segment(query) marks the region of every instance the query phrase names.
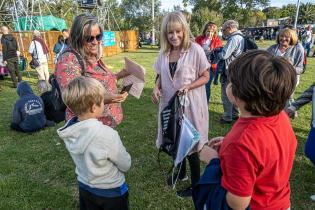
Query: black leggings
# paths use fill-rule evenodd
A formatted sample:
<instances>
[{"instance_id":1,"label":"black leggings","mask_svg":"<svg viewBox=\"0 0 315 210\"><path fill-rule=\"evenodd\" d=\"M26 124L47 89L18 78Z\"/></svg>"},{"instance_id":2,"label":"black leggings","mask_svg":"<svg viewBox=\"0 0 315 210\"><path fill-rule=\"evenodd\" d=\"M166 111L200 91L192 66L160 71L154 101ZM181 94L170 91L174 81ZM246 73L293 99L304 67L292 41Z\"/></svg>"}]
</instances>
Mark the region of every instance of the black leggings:
<instances>
[{"instance_id":1,"label":"black leggings","mask_svg":"<svg viewBox=\"0 0 315 210\"><path fill-rule=\"evenodd\" d=\"M192 154L187 156L188 161L189 163L191 174L191 182L192 186L195 186L198 182L200 178L200 162L197 151L196 152ZM179 174L179 177L185 177L186 175L186 157L181 164L182 164L181 167ZM180 167L180 163L179 166L177 167Z\"/></svg>"},{"instance_id":2,"label":"black leggings","mask_svg":"<svg viewBox=\"0 0 315 210\"><path fill-rule=\"evenodd\" d=\"M79 187L79 188L80 210L129 210L128 193L127 191L124 195L123 195L119 197L115 197L111 198L98 196L89 192L89 191L83 189Z\"/></svg>"}]
</instances>

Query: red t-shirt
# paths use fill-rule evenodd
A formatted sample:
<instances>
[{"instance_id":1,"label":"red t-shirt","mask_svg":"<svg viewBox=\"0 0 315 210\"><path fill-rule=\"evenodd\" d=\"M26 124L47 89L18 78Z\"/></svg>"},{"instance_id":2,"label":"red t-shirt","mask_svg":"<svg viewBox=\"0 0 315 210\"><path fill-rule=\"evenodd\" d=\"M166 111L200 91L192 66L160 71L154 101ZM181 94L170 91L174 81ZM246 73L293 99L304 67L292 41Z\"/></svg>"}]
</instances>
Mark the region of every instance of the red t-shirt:
<instances>
[{"instance_id":1,"label":"red t-shirt","mask_svg":"<svg viewBox=\"0 0 315 210\"><path fill-rule=\"evenodd\" d=\"M293 164L297 141L289 120L286 113L282 112L278 115L267 117L240 118L225 137L220 150L220 157L222 173L222 186L228 191L235 195L243 197L252 196L250 206L252 210L258 209L269 210L287 210L290 206L290 188L289 179Z\"/></svg>"}]
</instances>

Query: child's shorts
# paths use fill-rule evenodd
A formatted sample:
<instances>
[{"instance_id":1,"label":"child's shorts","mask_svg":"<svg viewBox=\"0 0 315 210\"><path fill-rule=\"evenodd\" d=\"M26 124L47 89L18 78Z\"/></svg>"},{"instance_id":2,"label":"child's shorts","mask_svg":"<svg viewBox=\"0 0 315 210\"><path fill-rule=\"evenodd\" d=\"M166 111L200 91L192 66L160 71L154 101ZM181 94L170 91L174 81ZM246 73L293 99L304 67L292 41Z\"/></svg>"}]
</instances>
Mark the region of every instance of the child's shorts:
<instances>
[{"instance_id":1,"label":"child's shorts","mask_svg":"<svg viewBox=\"0 0 315 210\"><path fill-rule=\"evenodd\" d=\"M97 209L116 210L129 210L128 191L123 194L122 196L116 197L104 197L96 195L80 187L79 188L80 209L81 210Z\"/></svg>"}]
</instances>

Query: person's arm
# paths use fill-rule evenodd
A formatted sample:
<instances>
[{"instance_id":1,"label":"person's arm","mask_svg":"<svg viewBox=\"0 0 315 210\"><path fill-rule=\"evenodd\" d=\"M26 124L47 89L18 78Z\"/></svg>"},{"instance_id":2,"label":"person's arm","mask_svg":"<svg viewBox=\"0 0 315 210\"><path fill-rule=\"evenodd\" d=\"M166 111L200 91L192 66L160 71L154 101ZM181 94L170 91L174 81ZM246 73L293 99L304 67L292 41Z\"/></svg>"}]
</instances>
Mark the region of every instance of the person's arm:
<instances>
[{"instance_id":1,"label":"person's arm","mask_svg":"<svg viewBox=\"0 0 315 210\"><path fill-rule=\"evenodd\" d=\"M6 42L2 37L1 42L2 46L3 58L3 62L6 62L7 58L7 46Z\"/></svg>"},{"instance_id":2,"label":"person's arm","mask_svg":"<svg viewBox=\"0 0 315 210\"><path fill-rule=\"evenodd\" d=\"M158 103L160 95L161 95L161 81L160 81L161 79L159 75L157 74L155 85L155 88L154 86L151 98L152 102L156 104Z\"/></svg>"},{"instance_id":3,"label":"person's arm","mask_svg":"<svg viewBox=\"0 0 315 210\"><path fill-rule=\"evenodd\" d=\"M180 91L184 91L186 92L190 90L192 90L206 84L209 80L209 71L205 70L201 73L201 74L199 78L192 83L188 85L186 85L180 89Z\"/></svg>"},{"instance_id":4,"label":"person's arm","mask_svg":"<svg viewBox=\"0 0 315 210\"><path fill-rule=\"evenodd\" d=\"M295 61L294 66L296 70L296 72L298 75L302 74L304 69L303 65L304 59L304 48L303 50L302 46L295 46L297 49L294 56L295 56L294 61Z\"/></svg>"},{"instance_id":5,"label":"person's arm","mask_svg":"<svg viewBox=\"0 0 315 210\"><path fill-rule=\"evenodd\" d=\"M220 59L221 60L225 60L230 57L235 50L238 46L240 43L236 37L234 37L238 35L235 35L235 36L229 39L227 43L224 47L222 51L222 52L219 53L218 56Z\"/></svg>"},{"instance_id":6,"label":"person's arm","mask_svg":"<svg viewBox=\"0 0 315 210\"><path fill-rule=\"evenodd\" d=\"M299 109L306 104L312 101L313 92L315 84L314 82L310 87L303 92L295 101L291 103L291 107L292 106L297 110Z\"/></svg>"},{"instance_id":7,"label":"person's arm","mask_svg":"<svg viewBox=\"0 0 315 210\"><path fill-rule=\"evenodd\" d=\"M128 72L127 71L127 70L123 68L122 70L115 74L117 80L121 79L131 74Z\"/></svg>"},{"instance_id":8,"label":"person's arm","mask_svg":"<svg viewBox=\"0 0 315 210\"><path fill-rule=\"evenodd\" d=\"M115 132L112 136L111 143L106 145L109 146L108 150L108 159L115 164L120 171L125 172L129 170L131 166L131 158L129 154L126 150L126 149L123 145L119 136L117 132L115 130Z\"/></svg>"},{"instance_id":9,"label":"person's arm","mask_svg":"<svg viewBox=\"0 0 315 210\"><path fill-rule=\"evenodd\" d=\"M12 122L16 124L19 124L21 121L21 115L17 106L17 104L14 105L13 114L13 121Z\"/></svg>"},{"instance_id":10,"label":"person's arm","mask_svg":"<svg viewBox=\"0 0 315 210\"><path fill-rule=\"evenodd\" d=\"M244 210L249 206L251 198L251 196L243 197L238 196L233 194L229 192L227 192L226 199L229 206L231 208L234 210Z\"/></svg>"},{"instance_id":11,"label":"person's arm","mask_svg":"<svg viewBox=\"0 0 315 210\"><path fill-rule=\"evenodd\" d=\"M164 53L160 52L158 57L156 61L153 66L154 71L155 69L156 74L155 81L155 85L152 92L151 97L151 101L156 104L159 102L159 99L161 95L161 71L162 61L164 57L165 59Z\"/></svg>"}]
</instances>

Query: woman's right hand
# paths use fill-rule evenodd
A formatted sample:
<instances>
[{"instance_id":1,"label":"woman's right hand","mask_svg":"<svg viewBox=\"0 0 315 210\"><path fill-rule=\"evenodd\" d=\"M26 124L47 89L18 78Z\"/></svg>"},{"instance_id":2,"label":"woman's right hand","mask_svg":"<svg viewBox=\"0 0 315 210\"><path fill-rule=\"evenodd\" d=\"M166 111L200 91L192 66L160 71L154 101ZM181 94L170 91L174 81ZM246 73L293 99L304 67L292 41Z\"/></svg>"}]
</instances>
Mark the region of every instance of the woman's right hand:
<instances>
[{"instance_id":1,"label":"woman's right hand","mask_svg":"<svg viewBox=\"0 0 315 210\"><path fill-rule=\"evenodd\" d=\"M128 95L128 92L125 92L121 94L115 94L111 95L109 99L108 100L104 100L105 105L106 104L113 103L120 103L125 101Z\"/></svg>"},{"instance_id":2,"label":"woman's right hand","mask_svg":"<svg viewBox=\"0 0 315 210\"><path fill-rule=\"evenodd\" d=\"M156 104L159 102L159 98L161 94L161 93L158 87L156 85L155 88L153 90L151 97L152 102Z\"/></svg>"}]
</instances>

